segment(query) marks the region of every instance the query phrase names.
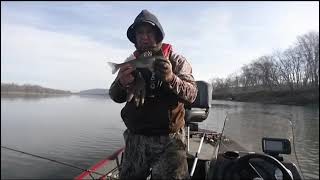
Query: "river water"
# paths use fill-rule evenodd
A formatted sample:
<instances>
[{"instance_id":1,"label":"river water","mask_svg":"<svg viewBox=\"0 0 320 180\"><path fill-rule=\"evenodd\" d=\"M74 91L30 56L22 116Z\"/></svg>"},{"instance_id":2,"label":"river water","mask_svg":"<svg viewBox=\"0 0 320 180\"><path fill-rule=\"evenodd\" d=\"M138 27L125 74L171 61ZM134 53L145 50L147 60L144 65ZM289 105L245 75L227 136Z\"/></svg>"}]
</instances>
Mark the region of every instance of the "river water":
<instances>
[{"instance_id":1,"label":"river water","mask_svg":"<svg viewBox=\"0 0 320 180\"><path fill-rule=\"evenodd\" d=\"M106 97L98 96L49 96L45 97L33 96L5 96L1 95L1 146L4 146L75 165L85 169L105 158L124 144L122 132L126 129L120 117L120 110L124 104L118 104L114 102ZM245 111L247 116L259 116L254 112L277 111L282 115L290 114L294 120L295 126L295 145L297 154L302 171L306 179L319 179L319 106L300 106L266 105L254 103L248 103L225 101L219 101L213 100L212 107L208 119L199 126L221 132L226 112L236 112L238 108L249 109L253 107L258 111ZM71 179L81 173L81 171L73 168L35 157L1 148L1 179ZM274 128L270 127L270 132L274 131Z\"/></svg>"}]
</instances>

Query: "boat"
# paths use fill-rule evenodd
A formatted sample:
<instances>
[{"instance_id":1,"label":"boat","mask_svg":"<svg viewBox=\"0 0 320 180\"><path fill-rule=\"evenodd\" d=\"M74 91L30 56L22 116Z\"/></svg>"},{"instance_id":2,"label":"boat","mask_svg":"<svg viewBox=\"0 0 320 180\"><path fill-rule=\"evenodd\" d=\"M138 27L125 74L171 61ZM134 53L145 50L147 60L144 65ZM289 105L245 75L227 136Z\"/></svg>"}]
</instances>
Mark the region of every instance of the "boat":
<instances>
[{"instance_id":1,"label":"boat","mask_svg":"<svg viewBox=\"0 0 320 180\"><path fill-rule=\"evenodd\" d=\"M282 124L287 126L276 132L280 133L270 132L265 132L264 124L273 123L278 123L279 119L270 119L269 123L264 122L260 123L261 127L257 127L256 124L243 126L240 130L235 130L234 125L242 121L235 114L231 115L226 115L222 131L218 132L207 129L203 129L199 128L199 124L206 120L208 117L211 106L211 99L212 90L210 84L204 81L196 81L198 89L197 97L193 104L186 106L185 123L187 146L187 160L191 179L216 179L220 180L237 179L252 179L256 180L265 179L273 179L280 180L284 179L295 180L299 180L303 177L301 172L294 162L298 162L295 152L292 154L291 142L294 135L289 121ZM121 166L124 147L120 147L116 152L93 165L87 170L78 175L74 179L78 180L87 179L119 179L119 170ZM251 138L245 137L241 137L244 132L252 132ZM152 179L151 172L147 179ZM253 122L258 123L258 120ZM288 131L281 131L284 129Z\"/></svg>"}]
</instances>

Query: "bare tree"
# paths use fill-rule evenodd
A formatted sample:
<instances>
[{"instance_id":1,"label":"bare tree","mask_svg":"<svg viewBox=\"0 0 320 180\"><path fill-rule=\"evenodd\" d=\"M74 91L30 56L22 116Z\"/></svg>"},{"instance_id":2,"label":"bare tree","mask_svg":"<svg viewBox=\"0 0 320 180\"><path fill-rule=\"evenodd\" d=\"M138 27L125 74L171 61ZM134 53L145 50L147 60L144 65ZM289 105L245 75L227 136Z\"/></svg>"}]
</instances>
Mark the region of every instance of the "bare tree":
<instances>
[{"instance_id":1,"label":"bare tree","mask_svg":"<svg viewBox=\"0 0 320 180\"><path fill-rule=\"evenodd\" d=\"M274 63L274 58L271 56L263 56L259 58L257 58L259 59L252 63L252 66L254 70L256 76L257 76L259 84L260 85L265 89L267 89L272 90L273 88L274 87L279 84L278 81L277 75L277 71L276 67Z\"/></svg>"},{"instance_id":2,"label":"bare tree","mask_svg":"<svg viewBox=\"0 0 320 180\"><path fill-rule=\"evenodd\" d=\"M278 90L289 90L293 93L295 91L307 88L312 88L313 91L319 89L319 32L311 32L297 37L297 43L282 52L278 51L275 52L271 55L262 56L252 61L252 63L242 66L239 74L234 73L224 79L220 78L215 78L211 80L214 92L218 92L228 94L236 92L240 90L245 90L246 92L264 90L269 91Z\"/></svg>"},{"instance_id":3,"label":"bare tree","mask_svg":"<svg viewBox=\"0 0 320 180\"><path fill-rule=\"evenodd\" d=\"M310 81L312 87L319 88L319 33L317 32L311 32L297 38L298 40L297 50L300 56L306 61L305 70L305 77L304 81L306 85Z\"/></svg>"}]
</instances>

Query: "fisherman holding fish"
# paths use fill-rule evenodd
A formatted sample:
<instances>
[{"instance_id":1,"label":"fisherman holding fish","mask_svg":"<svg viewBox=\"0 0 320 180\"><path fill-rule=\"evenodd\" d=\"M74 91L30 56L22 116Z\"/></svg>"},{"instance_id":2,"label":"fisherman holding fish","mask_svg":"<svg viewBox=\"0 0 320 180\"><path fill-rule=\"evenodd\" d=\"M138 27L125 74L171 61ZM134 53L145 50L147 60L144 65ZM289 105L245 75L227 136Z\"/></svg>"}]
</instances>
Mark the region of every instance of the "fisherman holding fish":
<instances>
[{"instance_id":1,"label":"fisherman holding fish","mask_svg":"<svg viewBox=\"0 0 320 180\"><path fill-rule=\"evenodd\" d=\"M110 96L115 102L120 103L127 102L121 112L121 116L127 128L124 133L125 145L125 150L122 165L120 169L120 179L146 179L150 173L153 179L189 179L184 128L185 123L184 119L185 111L184 105L192 103L196 99L197 91L196 83L192 74L192 69L186 58L173 51L170 44L162 43L164 36L164 32L162 27L156 16L151 13L147 10L142 10L127 31L127 38L134 44L136 48L132 55L128 57L124 63L120 64L108 63L113 69L113 73L119 70L116 78L109 89Z\"/></svg>"}]
</instances>

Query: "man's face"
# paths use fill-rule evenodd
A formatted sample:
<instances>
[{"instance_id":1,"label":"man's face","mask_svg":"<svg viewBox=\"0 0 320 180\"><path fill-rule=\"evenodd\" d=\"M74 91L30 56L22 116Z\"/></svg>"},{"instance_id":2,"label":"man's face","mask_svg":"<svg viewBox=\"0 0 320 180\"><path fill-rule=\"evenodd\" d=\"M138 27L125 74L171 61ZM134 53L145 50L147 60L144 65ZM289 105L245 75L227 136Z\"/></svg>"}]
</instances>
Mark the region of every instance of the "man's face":
<instances>
[{"instance_id":1,"label":"man's face","mask_svg":"<svg viewBox=\"0 0 320 180\"><path fill-rule=\"evenodd\" d=\"M136 46L141 50L146 50L152 48L156 46L156 36L155 31L153 28L153 26L147 23L142 23L136 27L135 35L136 39Z\"/></svg>"}]
</instances>

